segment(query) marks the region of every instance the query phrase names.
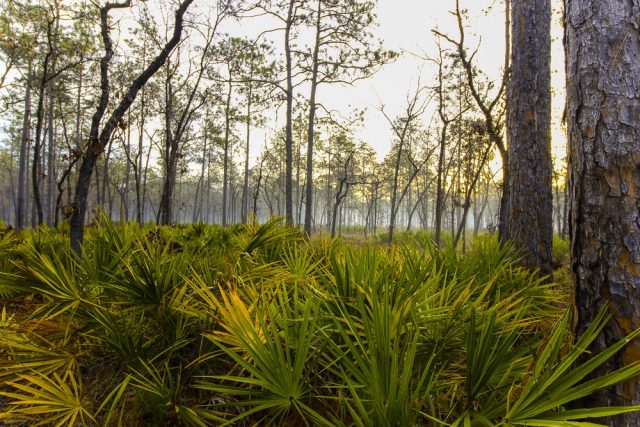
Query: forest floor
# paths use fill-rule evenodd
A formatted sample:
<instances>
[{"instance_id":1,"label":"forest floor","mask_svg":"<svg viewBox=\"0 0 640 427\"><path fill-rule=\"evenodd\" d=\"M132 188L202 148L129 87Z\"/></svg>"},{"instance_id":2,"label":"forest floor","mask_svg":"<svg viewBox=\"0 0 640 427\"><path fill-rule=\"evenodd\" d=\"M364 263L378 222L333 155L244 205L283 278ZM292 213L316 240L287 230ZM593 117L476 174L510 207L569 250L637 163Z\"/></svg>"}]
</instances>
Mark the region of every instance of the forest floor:
<instances>
[{"instance_id":1,"label":"forest floor","mask_svg":"<svg viewBox=\"0 0 640 427\"><path fill-rule=\"evenodd\" d=\"M478 235L461 250L433 247L427 233L398 233L398 243L392 246L351 234L332 240L323 235L308 240L297 230L273 222L223 227L198 224L176 227L140 227L134 224L114 224L104 218L87 230L83 258L71 255L66 229L0 234L0 422L5 424L110 425L256 425L378 425L392 421L400 425L471 422L524 425L535 420L554 421L570 402L564 391L584 387L569 360L576 360L583 351L572 346L571 306L572 294L565 242L553 250L559 267L551 284L518 267L509 247L501 247L494 236ZM593 340L607 319L602 315L588 331L585 340ZM566 413L568 422L584 415L579 411Z\"/></svg>"}]
</instances>

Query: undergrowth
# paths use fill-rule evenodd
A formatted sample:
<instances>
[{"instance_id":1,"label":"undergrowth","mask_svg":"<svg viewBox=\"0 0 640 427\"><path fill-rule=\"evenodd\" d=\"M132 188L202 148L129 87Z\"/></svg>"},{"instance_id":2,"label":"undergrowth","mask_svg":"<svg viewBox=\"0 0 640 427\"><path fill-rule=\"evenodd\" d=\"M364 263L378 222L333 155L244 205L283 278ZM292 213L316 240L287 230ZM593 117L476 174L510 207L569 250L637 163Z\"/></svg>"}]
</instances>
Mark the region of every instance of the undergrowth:
<instances>
[{"instance_id":1,"label":"undergrowth","mask_svg":"<svg viewBox=\"0 0 640 427\"><path fill-rule=\"evenodd\" d=\"M226 228L199 224L171 228L117 224L103 218L87 230L83 257L72 255L65 229L21 233L3 232L0 237L0 422L29 425L186 425L245 425L406 426L419 425L580 426L585 419L611 415L639 408L576 408L576 400L639 374L638 363L597 379L590 374L624 345L625 341L582 364L575 363L609 320L603 313L574 345L567 311L567 287L549 284L517 266L508 247L502 247L489 235L475 239L464 255L450 249L437 249L426 238L402 239L401 244L390 246L369 242L353 245L325 238L307 240L296 230L280 225L278 220Z\"/></svg>"}]
</instances>

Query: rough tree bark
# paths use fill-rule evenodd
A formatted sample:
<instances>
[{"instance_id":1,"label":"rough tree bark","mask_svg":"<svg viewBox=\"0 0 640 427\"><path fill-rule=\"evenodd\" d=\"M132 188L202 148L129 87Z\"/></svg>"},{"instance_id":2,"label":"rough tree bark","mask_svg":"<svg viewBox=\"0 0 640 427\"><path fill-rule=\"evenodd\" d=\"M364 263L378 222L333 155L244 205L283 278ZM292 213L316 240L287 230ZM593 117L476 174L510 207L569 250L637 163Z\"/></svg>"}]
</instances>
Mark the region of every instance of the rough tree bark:
<instances>
[{"instance_id":1,"label":"rough tree bark","mask_svg":"<svg viewBox=\"0 0 640 427\"><path fill-rule=\"evenodd\" d=\"M526 267L539 270L541 276L552 275L551 249L553 234L552 172L551 147L551 97L550 80L551 42L550 38L551 12L550 0L512 0L512 50L511 75L509 80L507 130L509 145L510 174L509 215L508 220L509 234L515 246L523 255L522 263Z\"/></svg>"},{"instance_id":2,"label":"rough tree bark","mask_svg":"<svg viewBox=\"0 0 640 427\"><path fill-rule=\"evenodd\" d=\"M570 234L572 245L572 266L575 277L579 333L586 329L601 308L606 305L613 318L595 343L595 351L603 350L640 325L640 114L640 40L638 36L640 7L636 1L610 0L565 0L565 36L567 84L567 129L569 140L570 196ZM629 383L601 392L593 398L599 406L640 404L640 381L636 379ZM605 371L640 360L640 342L629 343L626 349L606 364ZM612 426L640 426L640 413L635 412L604 422Z\"/></svg>"}]
</instances>

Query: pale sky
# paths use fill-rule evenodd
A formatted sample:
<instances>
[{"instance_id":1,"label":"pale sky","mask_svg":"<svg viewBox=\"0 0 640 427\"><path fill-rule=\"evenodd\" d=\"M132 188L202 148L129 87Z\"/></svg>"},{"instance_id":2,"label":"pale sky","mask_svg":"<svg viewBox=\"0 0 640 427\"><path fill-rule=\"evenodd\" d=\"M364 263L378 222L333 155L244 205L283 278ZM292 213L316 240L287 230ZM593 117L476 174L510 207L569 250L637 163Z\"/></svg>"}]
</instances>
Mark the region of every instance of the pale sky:
<instances>
[{"instance_id":1,"label":"pale sky","mask_svg":"<svg viewBox=\"0 0 640 427\"><path fill-rule=\"evenodd\" d=\"M374 77L351 88L335 88L336 99L345 98L353 99L353 104L368 107L365 126L359 136L375 147L380 156L386 154L390 147L392 132L378 109L381 98L389 112L400 113L405 104L406 93L415 89L419 73L422 68L422 84L431 84L436 71L433 66L411 55L405 55L396 62L387 66ZM380 25L377 32L384 41L387 48L399 51L409 51L436 55L435 38L431 31L435 27L457 39L457 30L454 18L449 12L455 5L452 0L380 0L377 13ZM469 49L474 48L481 39L479 52L477 56L477 65L489 76L498 81L501 75L504 58L504 6L500 0L463 0L460 5L469 9L469 19L467 33ZM553 138L554 154L558 157L564 157L565 143L560 121L564 104L564 54L562 46L561 10L555 10L553 20L552 77L553 97ZM554 1L554 7L561 7L561 2ZM443 40L442 47L448 47L447 42ZM331 96L328 92L322 96ZM431 117L425 117L426 123Z\"/></svg>"},{"instance_id":2,"label":"pale sky","mask_svg":"<svg viewBox=\"0 0 640 427\"><path fill-rule=\"evenodd\" d=\"M364 126L357 132L357 139L365 141L374 147L380 159L389 152L393 135L389 125L379 109L382 102L388 115L393 117L403 111L408 93L415 90L419 77L422 85L431 85L436 71L433 65L410 54L404 54L393 63L386 66L371 78L357 83L353 86L321 86L318 93L318 101L347 115L353 108L366 109ZM375 34L384 41L385 48L401 52L414 52L424 56L436 56L435 37L430 31L437 26L443 32L458 38L455 18L449 13L455 6L454 0L378 0L377 13L379 26L375 30ZM469 20L467 24L467 44L469 49L474 48L481 41L476 64L489 76L497 81L501 75L504 58L504 6L501 0L461 0L461 7L469 9ZM553 45L552 49L553 125L552 135L554 155L559 159L565 157L565 143L560 121L564 104L564 55L562 45L561 11L562 1L552 0L554 11L552 30ZM224 29L237 35L251 36L270 24L255 19L240 26L234 22ZM264 142L264 133L256 129L251 157L255 158ZM429 123L434 110L428 109L422 122ZM274 34L276 46L282 43L282 34ZM307 95L308 90L303 86L301 90L303 95ZM443 47L448 48L447 41L442 41Z\"/></svg>"},{"instance_id":3,"label":"pale sky","mask_svg":"<svg viewBox=\"0 0 640 427\"><path fill-rule=\"evenodd\" d=\"M404 54L369 79L361 81L352 86L320 86L318 94L318 101L346 116L354 109L366 109L364 124L355 137L372 145L381 160L389 151L393 137L389 124L379 110L382 102L389 117L394 117L403 111L408 93L415 90L419 77L423 85L433 85L435 70L434 65L409 54ZM458 38L455 19L450 12L455 6L454 0L378 0L376 13L379 25L374 32L384 43L385 48L400 52L414 52L424 56L436 55L435 38L431 31L436 26L443 32ZM501 0L461 0L461 7L470 9L467 25L468 48L475 47L481 38L480 49L476 57L478 66L489 76L497 80L500 78L504 57L504 6ZM564 54L562 46L561 10L562 1L552 0L554 11L552 30L553 46L552 50L553 128L552 134L554 155L559 159L565 157L565 143L560 121L564 104ZM274 22L260 17L239 22L228 20L221 30L237 36L254 37L261 32L274 26ZM271 137L273 130L255 129L252 134L251 159L253 163L267 140ZM190 10L198 22L205 18L207 9L213 4L208 0L197 0ZM113 14L119 22L118 28L124 33L128 33L126 20L132 11L123 10ZM143 4L156 11L170 7L162 0ZM271 117L267 126L283 126L283 112L278 115L278 123ZM281 47L283 34L271 33L276 47ZM434 110L428 109L422 123L429 123ZM300 89L303 96L308 96L308 88L303 85ZM447 41L443 41L443 47L448 47Z\"/></svg>"}]
</instances>

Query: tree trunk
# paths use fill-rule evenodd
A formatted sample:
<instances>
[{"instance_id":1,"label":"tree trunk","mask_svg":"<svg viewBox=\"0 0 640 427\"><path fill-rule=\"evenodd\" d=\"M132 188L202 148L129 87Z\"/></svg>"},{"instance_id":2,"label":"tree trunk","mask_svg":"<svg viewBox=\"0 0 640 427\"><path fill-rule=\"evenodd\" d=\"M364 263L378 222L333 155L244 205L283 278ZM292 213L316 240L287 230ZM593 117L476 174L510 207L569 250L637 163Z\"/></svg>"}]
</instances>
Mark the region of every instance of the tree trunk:
<instances>
[{"instance_id":1,"label":"tree trunk","mask_svg":"<svg viewBox=\"0 0 640 427\"><path fill-rule=\"evenodd\" d=\"M27 201L26 190L28 186L27 168L28 156L27 150L31 133L31 63L29 63L27 74L24 107L23 120L19 158L18 177L18 187L16 213L16 227L18 231L26 226L27 213Z\"/></svg>"},{"instance_id":2,"label":"tree trunk","mask_svg":"<svg viewBox=\"0 0 640 427\"><path fill-rule=\"evenodd\" d=\"M224 148L224 169L223 173L222 216L222 225L227 226L227 206L228 192L229 170L229 158L230 146L229 148L230 140L230 107L232 92L232 86L231 77L229 74L228 90L225 108L225 125Z\"/></svg>"},{"instance_id":3,"label":"tree trunk","mask_svg":"<svg viewBox=\"0 0 640 427\"><path fill-rule=\"evenodd\" d=\"M575 277L579 332L584 331L602 307L606 306L613 317L594 345L597 351L603 350L640 326L640 132L640 98L640 41L638 37L638 2L565 0L565 33L567 91L567 131L569 140L570 206L570 236L572 244L572 267ZM586 406L640 405L640 382L637 378L628 383L601 392L586 402ZM640 359L640 344L636 339L602 368L607 372ZM635 412L600 422L613 426L640 426L640 412Z\"/></svg>"},{"instance_id":4,"label":"tree trunk","mask_svg":"<svg viewBox=\"0 0 640 427\"><path fill-rule=\"evenodd\" d=\"M54 100L55 94L53 81L52 83L51 81L49 89L48 123L48 136L47 159L47 196L46 200L47 214L47 224L51 227L53 226L55 221L54 217L55 213L54 208L55 191L56 186L55 171L55 160L56 162L55 149L54 114Z\"/></svg>"},{"instance_id":5,"label":"tree trunk","mask_svg":"<svg viewBox=\"0 0 640 427\"><path fill-rule=\"evenodd\" d=\"M441 135L439 145L440 147L437 174L436 192L435 211L435 235L434 240L436 245L439 246L441 242L442 216L444 201L444 191L443 187L444 183L444 169L445 147L446 137L447 133L448 121L443 120L443 127L441 131Z\"/></svg>"},{"instance_id":6,"label":"tree trunk","mask_svg":"<svg viewBox=\"0 0 640 427\"><path fill-rule=\"evenodd\" d=\"M40 81L38 96L38 100L36 112L36 126L34 147L31 172L32 176L32 180L34 203L34 207L37 217L37 225L42 224L44 219L41 194L40 195L41 160L42 140L44 116L44 100L46 83L49 76L49 70L50 58L53 50L49 48L43 61L42 75ZM49 22L48 29L48 34L50 40L51 38L51 29L50 31L51 22Z\"/></svg>"},{"instance_id":7,"label":"tree trunk","mask_svg":"<svg viewBox=\"0 0 640 427\"><path fill-rule=\"evenodd\" d=\"M174 121L173 112L173 106L174 98L170 63L168 60L166 64L165 97L165 109L164 113L165 127L165 143L164 154L165 172L159 209L158 222L159 225L170 225L173 220L173 203L177 169L179 141L175 137L172 126Z\"/></svg>"},{"instance_id":8,"label":"tree trunk","mask_svg":"<svg viewBox=\"0 0 640 427\"><path fill-rule=\"evenodd\" d=\"M525 0L512 0L512 70L509 82L508 98L509 110L507 132L509 143L509 235L515 246L523 255L522 264L531 269L538 269L541 276L552 275L551 249L553 234L552 162L551 157L551 98L550 77L551 44L550 37L551 13L550 0L539 0L532 2Z\"/></svg>"},{"instance_id":9,"label":"tree trunk","mask_svg":"<svg viewBox=\"0 0 640 427\"><path fill-rule=\"evenodd\" d=\"M121 207L124 212L124 217L125 221L129 221L129 200L130 184L131 166L131 162L127 159L125 168L124 187L123 193L121 196ZM131 116L131 111L129 110L127 114L128 118L127 120L128 124L127 129L126 145L127 147L126 152L129 153L131 152L131 129L132 125Z\"/></svg>"},{"instance_id":10,"label":"tree trunk","mask_svg":"<svg viewBox=\"0 0 640 427\"><path fill-rule=\"evenodd\" d=\"M245 150L243 186L242 201L242 211L241 215L242 223L246 225L249 214L249 165L250 143L251 120L252 94L252 82L249 82L247 98L246 136L246 141ZM253 212L254 216L255 212Z\"/></svg>"},{"instance_id":11,"label":"tree trunk","mask_svg":"<svg viewBox=\"0 0 640 427\"><path fill-rule=\"evenodd\" d=\"M110 9L128 7L131 2L121 3L108 3L100 9L101 35L105 50L105 53L100 62L101 84L101 93L97 108L92 118L91 128L87 150L81 164L78 176L72 216L70 220L70 241L72 248L76 254L81 255L84 232L84 223L87 207L87 200L91 180L97 159L110 139L113 132L128 109L134 101L139 91L147 82L164 64L168 57L180 40L183 27L183 16L189 6L194 0L183 0L175 13L175 24L172 37L145 70L132 82L123 98L121 99L100 131L100 125L108 104L110 92L109 77L109 67L113 52L112 42L109 32L108 16Z\"/></svg>"},{"instance_id":12,"label":"tree trunk","mask_svg":"<svg viewBox=\"0 0 640 427\"><path fill-rule=\"evenodd\" d=\"M136 160L137 160L136 167L134 168L134 172L136 195L136 219L139 225L142 227L144 222L144 204L142 196L141 177L143 166L143 162L144 132L146 116L146 86L141 89L140 100L140 113L138 133L138 144ZM146 68L146 57L147 41L145 37L143 44L142 61L142 69Z\"/></svg>"},{"instance_id":13,"label":"tree trunk","mask_svg":"<svg viewBox=\"0 0 640 427\"><path fill-rule=\"evenodd\" d=\"M318 1L318 6L316 18L316 29L311 80L311 90L310 94L307 139L306 177L305 214L304 231L307 236L310 236L312 232L313 200L313 156L314 134L314 128L316 112L316 95L318 83L320 35L321 11L322 1Z\"/></svg>"},{"instance_id":14,"label":"tree trunk","mask_svg":"<svg viewBox=\"0 0 640 427\"><path fill-rule=\"evenodd\" d=\"M293 103L292 63L292 56L290 39L294 16L294 6L295 0L290 0L289 5L285 31L285 49L286 71L286 129L285 152L286 156L285 177L285 214L287 225L293 225L294 220L293 213L293 157L292 153L293 143L292 115Z\"/></svg>"}]
</instances>

